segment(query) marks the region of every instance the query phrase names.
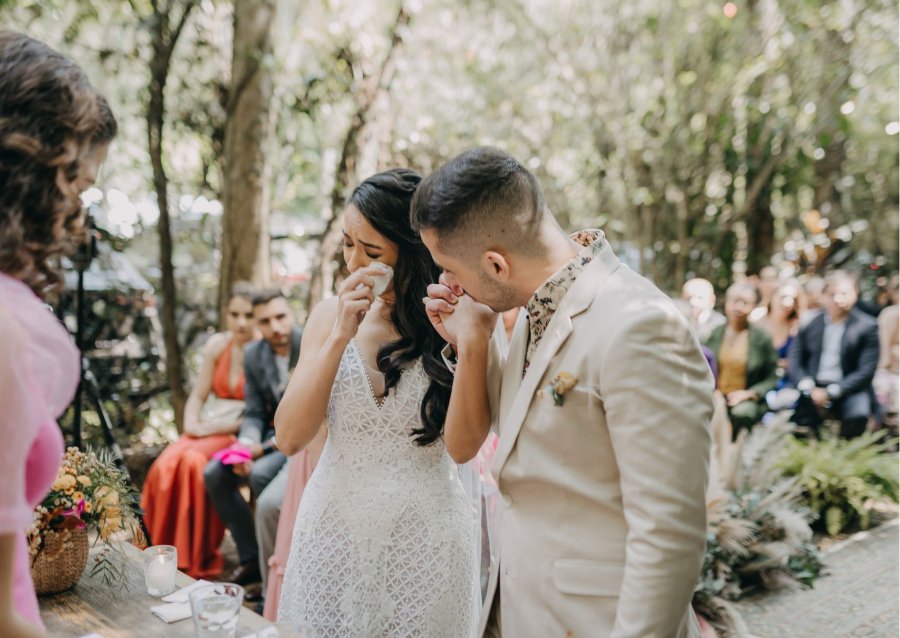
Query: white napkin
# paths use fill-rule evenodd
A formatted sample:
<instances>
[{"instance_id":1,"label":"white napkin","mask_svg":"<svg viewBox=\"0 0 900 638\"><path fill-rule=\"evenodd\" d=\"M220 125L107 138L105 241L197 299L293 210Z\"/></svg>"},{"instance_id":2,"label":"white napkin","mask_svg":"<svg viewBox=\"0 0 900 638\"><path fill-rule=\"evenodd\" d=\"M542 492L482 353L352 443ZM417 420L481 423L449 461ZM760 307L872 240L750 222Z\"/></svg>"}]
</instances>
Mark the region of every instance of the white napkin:
<instances>
[{"instance_id":1,"label":"white napkin","mask_svg":"<svg viewBox=\"0 0 900 638\"><path fill-rule=\"evenodd\" d=\"M167 623L177 622L191 617L192 614L190 602L172 603L151 607L151 612Z\"/></svg>"},{"instance_id":2,"label":"white napkin","mask_svg":"<svg viewBox=\"0 0 900 638\"><path fill-rule=\"evenodd\" d=\"M173 593L161 598L162 602L169 603L184 603L189 602L189 594L200 587L213 584L210 581L200 580L192 584Z\"/></svg>"},{"instance_id":3,"label":"white napkin","mask_svg":"<svg viewBox=\"0 0 900 638\"><path fill-rule=\"evenodd\" d=\"M373 289L373 295L377 297L381 295L386 291L394 273L393 268L387 265L377 261L374 261L369 264L369 268L376 268L382 271L384 274L371 277L375 281L375 285Z\"/></svg>"},{"instance_id":4,"label":"white napkin","mask_svg":"<svg viewBox=\"0 0 900 638\"><path fill-rule=\"evenodd\" d=\"M377 297L383 294L387 289L393 276L394 272L392 267L383 263L377 261L373 261L366 267L380 270L384 274L372 275L371 277L374 282L374 286L372 290L374 296ZM357 286L357 290L365 285L362 283Z\"/></svg>"}]
</instances>

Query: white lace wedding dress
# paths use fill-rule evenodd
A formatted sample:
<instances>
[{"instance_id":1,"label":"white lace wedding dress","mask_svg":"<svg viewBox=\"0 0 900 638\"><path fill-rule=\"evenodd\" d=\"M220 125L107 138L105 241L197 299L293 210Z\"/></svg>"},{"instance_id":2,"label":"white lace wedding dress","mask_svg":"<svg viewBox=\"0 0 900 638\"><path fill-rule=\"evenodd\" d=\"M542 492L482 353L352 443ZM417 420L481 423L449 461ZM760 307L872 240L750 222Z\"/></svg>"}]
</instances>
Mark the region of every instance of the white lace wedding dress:
<instances>
[{"instance_id":1,"label":"white lace wedding dress","mask_svg":"<svg viewBox=\"0 0 900 638\"><path fill-rule=\"evenodd\" d=\"M419 409L429 382L420 360L408 369L379 408L367 375L367 368L354 339L343 354L327 410L328 438L319 462L304 491L297 516L279 607L279 620L305 623L316 630L318 638L467 638L472 635L478 593L475 539L472 533L470 506L455 465L441 440L426 448L416 444L409 433L420 424Z\"/></svg>"}]
</instances>

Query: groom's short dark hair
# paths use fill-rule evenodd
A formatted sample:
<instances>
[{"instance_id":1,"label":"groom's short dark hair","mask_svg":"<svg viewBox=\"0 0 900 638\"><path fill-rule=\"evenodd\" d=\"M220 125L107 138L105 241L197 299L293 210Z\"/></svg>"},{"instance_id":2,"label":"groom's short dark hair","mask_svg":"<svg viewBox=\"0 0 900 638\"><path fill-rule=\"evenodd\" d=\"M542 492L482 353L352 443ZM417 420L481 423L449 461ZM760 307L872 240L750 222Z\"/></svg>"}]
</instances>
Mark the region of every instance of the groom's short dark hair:
<instances>
[{"instance_id":1,"label":"groom's short dark hair","mask_svg":"<svg viewBox=\"0 0 900 638\"><path fill-rule=\"evenodd\" d=\"M443 251L478 253L491 248L506 248L522 254L536 255L543 250L540 234L541 223L548 210L543 192L535 176L508 153L493 147L478 147L463 153L438 169L419 185L411 203L411 224L417 232L423 229L435 230Z\"/></svg>"}]
</instances>

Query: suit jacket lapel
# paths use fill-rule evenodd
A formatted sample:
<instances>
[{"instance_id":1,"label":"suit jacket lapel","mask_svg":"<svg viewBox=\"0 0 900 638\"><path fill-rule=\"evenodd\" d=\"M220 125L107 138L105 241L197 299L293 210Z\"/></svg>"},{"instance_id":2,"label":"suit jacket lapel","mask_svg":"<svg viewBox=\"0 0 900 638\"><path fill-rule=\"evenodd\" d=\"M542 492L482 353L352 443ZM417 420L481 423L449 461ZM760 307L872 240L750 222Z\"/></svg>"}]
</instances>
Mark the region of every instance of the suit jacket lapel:
<instances>
[{"instance_id":1,"label":"suit jacket lapel","mask_svg":"<svg viewBox=\"0 0 900 638\"><path fill-rule=\"evenodd\" d=\"M522 374L527 347L529 326L527 313L521 312L513 331L510 341L508 356L505 364L501 388L501 426L505 422L509 409L514 405L511 400L502 401L504 399L512 399L517 395L523 379ZM507 371L515 371L515 373Z\"/></svg>"},{"instance_id":2,"label":"suit jacket lapel","mask_svg":"<svg viewBox=\"0 0 900 638\"><path fill-rule=\"evenodd\" d=\"M847 318L845 328L841 342L841 356L842 368L843 366L843 362L846 358L847 350L849 344L854 336L851 332L853 330L858 318L855 310L852 310Z\"/></svg>"},{"instance_id":3,"label":"suit jacket lapel","mask_svg":"<svg viewBox=\"0 0 900 638\"><path fill-rule=\"evenodd\" d=\"M260 350L261 354L261 363L265 376L266 386L271 394L271 399L277 401L278 394L279 376L278 369L275 360L275 356L274 352L269 344L265 342Z\"/></svg>"},{"instance_id":4,"label":"suit jacket lapel","mask_svg":"<svg viewBox=\"0 0 900 638\"><path fill-rule=\"evenodd\" d=\"M619 262L608 243L578 277L564 297L552 318L542 339L533 355L528 371L515 393L506 393L516 385L509 377L521 378L527 341L526 334L519 334L520 328L529 329L525 312L520 317L525 319L525 326L517 324L515 348L523 347L522 355L514 358L512 350L505 369L501 395L504 404L511 396L512 404L505 414L501 411L504 420L500 427L500 439L492 467L493 476L498 479L502 469L513 449L540 382L554 357L573 331L572 318L587 309L595 297L597 290L609 275L619 266Z\"/></svg>"}]
</instances>

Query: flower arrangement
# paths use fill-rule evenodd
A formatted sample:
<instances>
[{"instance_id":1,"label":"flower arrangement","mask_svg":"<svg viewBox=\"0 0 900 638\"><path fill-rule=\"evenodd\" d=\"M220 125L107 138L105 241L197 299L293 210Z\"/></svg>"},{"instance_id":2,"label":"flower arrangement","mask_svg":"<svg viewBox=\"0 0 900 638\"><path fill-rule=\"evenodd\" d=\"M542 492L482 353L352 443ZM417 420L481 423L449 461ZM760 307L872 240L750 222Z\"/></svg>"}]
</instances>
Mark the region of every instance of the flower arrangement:
<instances>
[{"instance_id":1,"label":"flower arrangement","mask_svg":"<svg viewBox=\"0 0 900 638\"><path fill-rule=\"evenodd\" d=\"M92 576L100 573L109 586L124 581L123 560L113 560L115 550L122 554L121 546L113 542L116 534L130 528L136 541L143 542L136 516L140 513L137 493L127 482L124 473L115 466L109 453L84 452L71 446L66 451L62 464L48 494L40 505L35 508L33 521L27 531L27 537L32 565L45 548L47 533L68 530L85 529L89 536L94 536L94 545L103 544L104 548L93 557Z\"/></svg>"}]
</instances>

